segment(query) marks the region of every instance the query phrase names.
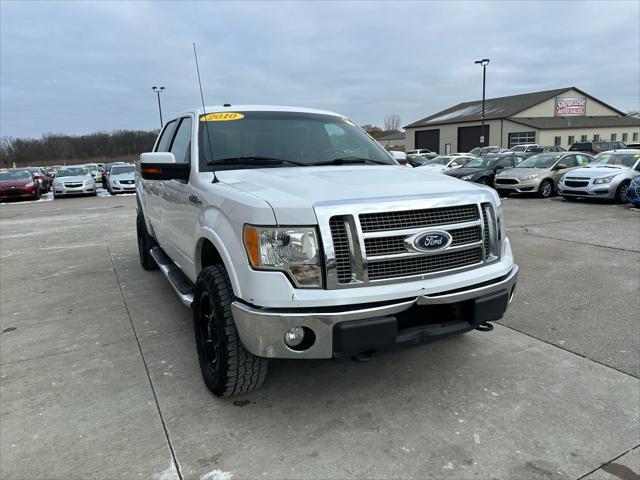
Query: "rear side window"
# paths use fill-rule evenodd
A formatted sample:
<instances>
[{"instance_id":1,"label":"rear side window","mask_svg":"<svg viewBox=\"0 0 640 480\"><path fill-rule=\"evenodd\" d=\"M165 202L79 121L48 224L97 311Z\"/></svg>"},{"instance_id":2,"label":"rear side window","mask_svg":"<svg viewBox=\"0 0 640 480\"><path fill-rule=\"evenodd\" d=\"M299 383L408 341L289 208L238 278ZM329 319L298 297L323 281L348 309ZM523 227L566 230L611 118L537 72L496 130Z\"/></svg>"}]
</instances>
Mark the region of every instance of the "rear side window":
<instances>
[{"instance_id":1,"label":"rear side window","mask_svg":"<svg viewBox=\"0 0 640 480\"><path fill-rule=\"evenodd\" d=\"M189 159L191 136L192 121L190 117L187 117L182 119L175 135L175 137L171 146L170 152L173 153L177 163L188 163Z\"/></svg>"},{"instance_id":2,"label":"rear side window","mask_svg":"<svg viewBox=\"0 0 640 480\"><path fill-rule=\"evenodd\" d=\"M165 127L162 133L156 149L157 152L168 152L175 129L177 124L176 120L168 123Z\"/></svg>"}]
</instances>

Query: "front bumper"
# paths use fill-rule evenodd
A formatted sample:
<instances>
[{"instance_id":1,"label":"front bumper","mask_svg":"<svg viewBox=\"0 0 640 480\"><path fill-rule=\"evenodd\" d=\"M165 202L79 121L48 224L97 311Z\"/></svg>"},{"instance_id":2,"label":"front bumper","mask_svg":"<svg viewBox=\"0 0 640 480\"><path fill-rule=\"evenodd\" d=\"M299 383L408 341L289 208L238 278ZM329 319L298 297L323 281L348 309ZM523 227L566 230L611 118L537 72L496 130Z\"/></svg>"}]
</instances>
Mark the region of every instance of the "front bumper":
<instances>
[{"instance_id":1,"label":"front bumper","mask_svg":"<svg viewBox=\"0 0 640 480\"><path fill-rule=\"evenodd\" d=\"M54 194L58 196L63 195L92 195L96 193L96 189L95 185L85 185L78 187L68 187L64 185L56 185L52 187Z\"/></svg>"},{"instance_id":2,"label":"front bumper","mask_svg":"<svg viewBox=\"0 0 640 480\"><path fill-rule=\"evenodd\" d=\"M494 181L494 188L497 190L501 190L513 192L518 193L526 193L537 192L539 188L542 179L536 179L532 180L522 181L516 179L510 178L507 180L515 181L518 183L508 184L498 183L503 179L496 178Z\"/></svg>"},{"instance_id":3,"label":"front bumper","mask_svg":"<svg viewBox=\"0 0 640 480\"><path fill-rule=\"evenodd\" d=\"M115 183L111 183L111 190L114 192L135 192L136 188L135 184L124 184L120 183L116 184Z\"/></svg>"},{"instance_id":4,"label":"front bumper","mask_svg":"<svg viewBox=\"0 0 640 480\"><path fill-rule=\"evenodd\" d=\"M231 307L237 329L244 346L255 356L274 358L296 358L319 359L384 347L402 343L422 342L472 330L482 323L501 319L513 296L518 275L518 268L515 264L509 273L499 278L462 288L421 296L351 308L345 306L320 308L312 310L294 309L274 309L253 307L237 300L232 303ZM315 334L315 341L307 350L297 351L290 348L284 343L285 331L297 326L306 327Z\"/></svg>"},{"instance_id":5,"label":"front bumper","mask_svg":"<svg viewBox=\"0 0 640 480\"><path fill-rule=\"evenodd\" d=\"M567 186L562 180L558 185L558 194L562 196L583 197L590 197L606 199L611 199L615 198L616 193L619 182L604 184L594 184L589 181L587 186L573 187Z\"/></svg>"},{"instance_id":6,"label":"front bumper","mask_svg":"<svg viewBox=\"0 0 640 480\"><path fill-rule=\"evenodd\" d=\"M0 200L23 199L33 199L37 197L38 191L38 187L28 188L30 189L18 188L8 188L0 191Z\"/></svg>"}]
</instances>

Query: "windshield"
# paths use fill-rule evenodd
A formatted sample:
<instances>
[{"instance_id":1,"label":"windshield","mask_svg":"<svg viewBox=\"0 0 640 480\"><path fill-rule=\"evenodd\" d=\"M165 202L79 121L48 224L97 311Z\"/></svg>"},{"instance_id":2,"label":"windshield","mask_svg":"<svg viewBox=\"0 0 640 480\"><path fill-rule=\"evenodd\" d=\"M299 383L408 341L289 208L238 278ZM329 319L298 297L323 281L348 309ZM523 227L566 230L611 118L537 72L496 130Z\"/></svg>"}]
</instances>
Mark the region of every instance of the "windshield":
<instances>
[{"instance_id":1,"label":"windshield","mask_svg":"<svg viewBox=\"0 0 640 480\"><path fill-rule=\"evenodd\" d=\"M631 168L636 162L640 158L640 154L626 153L602 153L597 156L594 161L590 162L590 166L599 166L604 165L619 166Z\"/></svg>"},{"instance_id":2,"label":"windshield","mask_svg":"<svg viewBox=\"0 0 640 480\"><path fill-rule=\"evenodd\" d=\"M543 154L539 154L530 157L517 165L515 168L533 168L546 169L551 167L560 157L559 155Z\"/></svg>"},{"instance_id":3,"label":"windshield","mask_svg":"<svg viewBox=\"0 0 640 480\"><path fill-rule=\"evenodd\" d=\"M347 160L396 165L396 163L374 139L346 118L330 115L295 112L244 112L229 120L220 120L212 113L200 117L199 139L200 171L208 171L235 168L244 163L246 167L251 164L250 160L265 160L252 166L265 166L267 160L277 160L271 165L280 166L300 164L304 166L341 160L346 164Z\"/></svg>"},{"instance_id":4,"label":"windshield","mask_svg":"<svg viewBox=\"0 0 640 480\"><path fill-rule=\"evenodd\" d=\"M4 171L0 172L0 181L12 180L21 179L31 179L31 176L29 172L25 170L18 170L14 171Z\"/></svg>"},{"instance_id":5,"label":"windshield","mask_svg":"<svg viewBox=\"0 0 640 480\"><path fill-rule=\"evenodd\" d=\"M80 176L89 175L89 170L85 167L69 167L65 168L60 168L57 172L56 177Z\"/></svg>"},{"instance_id":6,"label":"windshield","mask_svg":"<svg viewBox=\"0 0 640 480\"><path fill-rule=\"evenodd\" d=\"M133 165L129 166L117 166L112 167L110 173L113 175L115 175L127 173L132 173L136 170L135 169Z\"/></svg>"},{"instance_id":7,"label":"windshield","mask_svg":"<svg viewBox=\"0 0 640 480\"><path fill-rule=\"evenodd\" d=\"M472 155L478 155L481 151L481 147L476 147L469 151L468 153Z\"/></svg>"},{"instance_id":8,"label":"windshield","mask_svg":"<svg viewBox=\"0 0 640 480\"><path fill-rule=\"evenodd\" d=\"M524 152L526 148L525 146L516 146L512 148L511 147L510 151L515 152Z\"/></svg>"},{"instance_id":9,"label":"windshield","mask_svg":"<svg viewBox=\"0 0 640 480\"><path fill-rule=\"evenodd\" d=\"M479 158L472 160L464 165L464 168L490 168L499 158L484 156L486 157Z\"/></svg>"}]
</instances>

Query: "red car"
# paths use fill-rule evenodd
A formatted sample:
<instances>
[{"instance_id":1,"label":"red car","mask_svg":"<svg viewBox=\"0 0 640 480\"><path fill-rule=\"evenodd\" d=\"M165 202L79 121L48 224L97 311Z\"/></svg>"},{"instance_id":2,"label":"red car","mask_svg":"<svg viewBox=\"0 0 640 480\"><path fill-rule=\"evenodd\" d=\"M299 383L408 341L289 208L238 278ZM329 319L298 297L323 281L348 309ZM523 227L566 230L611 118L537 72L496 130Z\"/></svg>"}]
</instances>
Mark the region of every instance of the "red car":
<instances>
[{"instance_id":1,"label":"red car","mask_svg":"<svg viewBox=\"0 0 640 480\"><path fill-rule=\"evenodd\" d=\"M37 182L28 169L10 169L0 171L0 201L12 199L31 199L36 200L40 198L41 193Z\"/></svg>"}]
</instances>

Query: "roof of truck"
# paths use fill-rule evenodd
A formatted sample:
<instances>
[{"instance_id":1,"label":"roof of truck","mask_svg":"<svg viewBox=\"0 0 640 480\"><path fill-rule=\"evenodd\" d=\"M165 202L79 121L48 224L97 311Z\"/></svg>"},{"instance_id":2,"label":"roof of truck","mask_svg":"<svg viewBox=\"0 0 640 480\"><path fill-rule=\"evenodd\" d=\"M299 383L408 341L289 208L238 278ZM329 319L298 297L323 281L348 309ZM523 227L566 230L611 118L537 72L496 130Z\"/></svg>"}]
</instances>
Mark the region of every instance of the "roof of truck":
<instances>
[{"instance_id":1,"label":"roof of truck","mask_svg":"<svg viewBox=\"0 0 640 480\"><path fill-rule=\"evenodd\" d=\"M236 105L226 104L224 105L211 105L205 107L204 112L202 107L198 107L183 113L175 116L183 115L186 113L195 113L199 115L206 113L231 112L264 111L296 112L303 113L311 113L329 115L338 116L342 117L343 115L333 112L324 110L301 107L274 105Z\"/></svg>"}]
</instances>

